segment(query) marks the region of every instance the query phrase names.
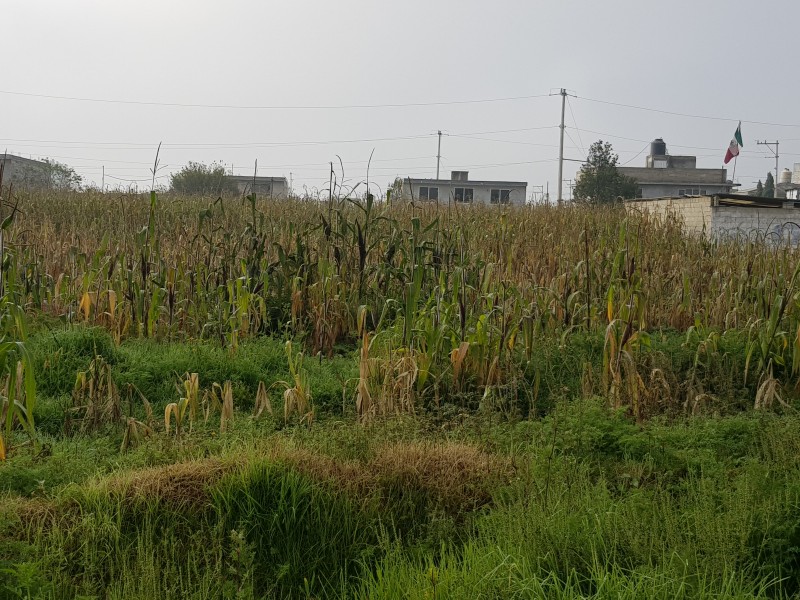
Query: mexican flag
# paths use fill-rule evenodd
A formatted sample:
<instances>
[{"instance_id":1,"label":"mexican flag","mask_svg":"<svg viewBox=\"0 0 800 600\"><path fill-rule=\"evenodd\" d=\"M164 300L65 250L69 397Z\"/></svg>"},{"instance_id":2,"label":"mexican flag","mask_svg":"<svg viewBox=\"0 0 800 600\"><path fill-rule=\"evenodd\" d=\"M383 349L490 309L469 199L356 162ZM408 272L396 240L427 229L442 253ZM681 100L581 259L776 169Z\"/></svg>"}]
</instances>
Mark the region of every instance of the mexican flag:
<instances>
[{"instance_id":1,"label":"mexican flag","mask_svg":"<svg viewBox=\"0 0 800 600\"><path fill-rule=\"evenodd\" d=\"M744 146L743 145L741 133L741 123L740 121L735 132L734 137L731 141L726 153L724 161L724 164L726 164L733 158L739 155L739 148Z\"/></svg>"}]
</instances>

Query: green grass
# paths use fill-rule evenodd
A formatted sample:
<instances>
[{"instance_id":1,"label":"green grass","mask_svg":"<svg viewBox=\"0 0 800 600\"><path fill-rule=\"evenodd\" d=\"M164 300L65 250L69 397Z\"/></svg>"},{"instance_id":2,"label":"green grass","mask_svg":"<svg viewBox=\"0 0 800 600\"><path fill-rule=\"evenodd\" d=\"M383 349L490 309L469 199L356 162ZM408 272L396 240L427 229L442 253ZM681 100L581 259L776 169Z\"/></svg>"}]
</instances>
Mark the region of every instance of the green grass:
<instances>
[{"instance_id":1,"label":"green grass","mask_svg":"<svg viewBox=\"0 0 800 600\"><path fill-rule=\"evenodd\" d=\"M312 424L283 423L280 382L291 379L283 341L267 337L244 341L234 354L209 341L170 343L131 339L118 345L100 328L72 327L54 330L39 328L29 339L40 395L35 415L42 447L31 452L21 431L11 437L16 449L0 469L0 599L53 598L787 598L800 593L800 416L792 409L773 412L751 410L754 387L744 387L745 340L734 331L723 335L712 352L697 359L696 345L674 331L655 332L637 357L643 376L657 369L673 391L696 380L710 399L695 412L667 402L638 424L625 409L614 411L599 397L603 338L583 333L538 342L522 377L537 392L531 404L521 396L513 406L492 411L473 396L445 398L439 406L421 406L419 414L357 425L353 404L359 356L347 348L331 358L307 357L305 363L318 419ZM153 404L156 420L153 435L122 452L123 425L107 424L92 432L63 432L76 372L85 369L97 354L110 364L125 414L145 418L138 390ZM178 400L176 385L187 372L199 372L201 391L215 382L233 382L235 418L227 433L220 433L218 416L198 421L179 437L167 434L158 422L166 404ZM250 416L260 380L268 386L276 415Z\"/></svg>"},{"instance_id":2,"label":"green grass","mask_svg":"<svg viewBox=\"0 0 800 600\"><path fill-rule=\"evenodd\" d=\"M221 437L201 428L177 443L163 436L120 456L109 434L52 441L52 455L35 459L21 452L0 468L6 506L15 507L0 519L2 539L0 589L21 589L28 585L32 597L191 598L347 598L778 598L800 592L800 417L746 414L637 425L597 400L560 403L546 419L504 423L475 416L443 432L432 417L380 422L368 428L330 419L310 429L241 420L233 432ZM490 491L490 503L475 510L452 498L470 488L443 488L444 482L412 476L401 464L375 462L386 442L446 449L468 442L509 465L509 477L480 476ZM66 472L59 484L37 489L32 478ZM208 459L232 466L219 477L209 477ZM151 487L158 476L178 487Z\"/></svg>"}]
</instances>

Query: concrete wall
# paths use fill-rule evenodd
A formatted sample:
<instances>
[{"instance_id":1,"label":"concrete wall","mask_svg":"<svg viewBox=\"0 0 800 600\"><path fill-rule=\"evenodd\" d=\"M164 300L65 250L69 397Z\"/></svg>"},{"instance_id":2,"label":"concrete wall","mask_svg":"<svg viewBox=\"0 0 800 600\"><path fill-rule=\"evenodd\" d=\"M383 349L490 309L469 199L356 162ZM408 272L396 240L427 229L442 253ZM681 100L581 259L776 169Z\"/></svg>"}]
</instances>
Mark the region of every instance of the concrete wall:
<instances>
[{"instance_id":1,"label":"concrete wall","mask_svg":"<svg viewBox=\"0 0 800 600\"><path fill-rule=\"evenodd\" d=\"M645 201L631 201L626 203L626 210L631 211L639 211L664 218L671 215L682 221L687 232L694 235L703 235L712 239L743 239L762 240L773 243L785 243L800 244L800 208L794 208L794 203L785 203L783 207L773 208L746 206L713 206L713 197L707 196L679 198L663 198Z\"/></svg>"},{"instance_id":2,"label":"concrete wall","mask_svg":"<svg viewBox=\"0 0 800 600\"><path fill-rule=\"evenodd\" d=\"M441 180L437 182L417 182L412 180L410 194L407 180L403 184L403 195L409 199L412 195L415 200L420 198L419 187L438 187L438 202L443 205L453 201L455 188L473 188L473 204L481 203L486 204L491 204L491 189L510 189L510 204L523 206L526 202L526 185L509 185L503 182L490 183L485 182Z\"/></svg>"},{"instance_id":3,"label":"concrete wall","mask_svg":"<svg viewBox=\"0 0 800 600\"><path fill-rule=\"evenodd\" d=\"M12 185L16 188L20 189L35 188L47 188L51 186L50 173L50 167L45 163L12 155L0 154L0 164L4 164L3 171L3 182L4 186Z\"/></svg>"},{"instance_id":4,"label":"concrete wall","mask_svg":"<svg viewBox=\"0 0 800 600\"><path fill-rule=\"evenodd\" d=\"M722 185L726 183L726 169L662 168L627 167L618 167L618 171L623 174L632 177L641 183L668 184L687 186L703 184L708 185Z\"/></svg>"},{"instance_id":5,"label":"concrete wall","mask_svg":"<svg viewBox=\"0 0 800 600\"><path fill-rule=\"evenodd\" d=\"M789 242L793 244L800 244L800 208L768 208L716 206L713 210L710 235L717 239L743 238L752 239L763 239L768 242Z\"/></svg>"},{"instance_id":6,"label":"concrete wall","mask_svg":"<svg viewBox=\"0 0 800 600\"><path fill-rule=\"evenodd\" d=\"M708 234L712 227L712 198L707 196L699 197L673 198L663 198L641 202L626 202L626 209L630 211L640 211L663 218L674 216L683 222L687 232L691 234Z\"/></svg>"}]
</instances>

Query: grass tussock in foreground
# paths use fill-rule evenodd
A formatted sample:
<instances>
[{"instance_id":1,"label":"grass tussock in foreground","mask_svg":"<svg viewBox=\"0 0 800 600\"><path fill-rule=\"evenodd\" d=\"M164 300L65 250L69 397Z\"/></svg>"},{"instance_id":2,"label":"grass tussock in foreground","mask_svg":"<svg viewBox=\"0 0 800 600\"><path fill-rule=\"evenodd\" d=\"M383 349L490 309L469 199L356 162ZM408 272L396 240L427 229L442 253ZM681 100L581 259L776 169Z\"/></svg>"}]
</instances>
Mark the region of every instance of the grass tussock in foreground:
<instances>
[{"instance_id":1,"label":"grass tussock in foreground","mask_svg":"<svg viewBox=\"0 0 800 600\"><path fill-rule=\"evenodd\" d=\"M185 598L479 598L783 598L800 591L800 479L796 460L800 423L796 416L743 416L693 419L685 425L651 423L641 428L594 400L561 405L546 419L498 425L477 418L434 438L423 419L381 423L368 427L345 425L283 430L265 438L260 427L242 428L219 455L142 468L131 467L30 499L10 495L3 521L3 587L32 597ZM130 461L152 460L152 448L140 447L129 454ZM189 438L181 442L188 456L202 440Z\"/></svg>"}]
</instances>

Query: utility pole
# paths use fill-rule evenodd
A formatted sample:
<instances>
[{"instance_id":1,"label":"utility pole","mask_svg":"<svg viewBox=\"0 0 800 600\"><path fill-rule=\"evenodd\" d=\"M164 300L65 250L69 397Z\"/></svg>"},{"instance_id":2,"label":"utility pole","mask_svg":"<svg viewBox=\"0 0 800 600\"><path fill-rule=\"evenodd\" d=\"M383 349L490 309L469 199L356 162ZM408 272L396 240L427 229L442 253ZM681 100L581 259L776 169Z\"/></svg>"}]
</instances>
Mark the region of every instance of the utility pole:
<instances>
[{"instance_id":1,"label":"utility pole","mask_svg":"<svg viewBox=\"0 0 800 600\"><path fill-rule=\"evenodd\" d=\"M441 141L442 133L439 129L437 133L438 135L438 141L437 158L436 179L438 180L440 176L440 170L441 148Z\"/></svg>"},{"instance_id":2,"label":"utility pole","mask_svg":"<svg viewBox=\"0 0 800 600\"><path fill-rule=\"evenodd\" d=\"M563 171L564 149L565 119L565 106L567 94L566 89L562 88L560 92L562 99L561 115L560 134L559 157L558 191L557 201L559 205L563 203Z\"/></svg>"},{"instance_id":3,"label":"utility pole","mask_svg":"<svg viewBox=\"0 0 800 600\"><path fill-rule=\"evenodd\" d=\"M775 156L775 169L774 192L773 197L778 197L779 169L779 141L777 140L773 142L763 141L757 141L757 145L766 145L769 149ZM772 146L774 145L774 151Z\"/></svg>"},{"instance_id":4,"label":"utility pole","mask_svg":"<svg viewBox=\"0 0 800 600\"><path fill-rule=\"evenodd\" d=\"M105 190L105 186L104 182L105 178L105 171L104 166L103 164L102 171L102 181L101 190L104 194Z\"/></svg>"}]
</instances>

